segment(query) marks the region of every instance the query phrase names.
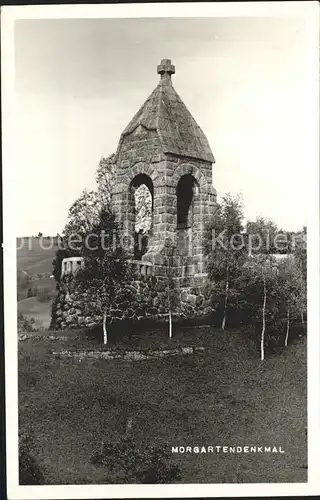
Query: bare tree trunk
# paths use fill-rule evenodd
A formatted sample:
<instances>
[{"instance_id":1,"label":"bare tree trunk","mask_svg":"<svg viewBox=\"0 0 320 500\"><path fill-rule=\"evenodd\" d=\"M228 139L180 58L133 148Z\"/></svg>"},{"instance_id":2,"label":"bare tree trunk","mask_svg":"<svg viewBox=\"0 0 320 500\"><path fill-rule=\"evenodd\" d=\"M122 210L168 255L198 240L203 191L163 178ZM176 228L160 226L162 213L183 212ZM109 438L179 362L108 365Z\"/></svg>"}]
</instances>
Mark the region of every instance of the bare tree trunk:
<instances>
[{"instance_id":1,"label":"bare tree trunk","mask_svg":"<svg viewBox=\"0 0 320 500\"><path fill-rule=\"evenodd\" d=\"M264 291L264 296L262 312L262 324L261 341L260 346L261 360L264 360L264 347L265 327L265 319L266 303L267 293L265 276L263 285Z\"/></svg>"},{"instance_id":2,"label":"bare tree trunk","mask_svg":"<svg viewBox=\"0 0 320 500\"><path fill-rule=\"evenodd\" d=\"M225 293L224 310L224 314L222 322L221 329L223 330L225 329L226 319L227 309L228 301L229 283L229 275L228 270L227 268L226 280Z\"/></svg>"},{"instance_id":3,"label":"bare tree trunk","mask_svg":"<svg viewBox=\"0 0 320 500\"><path fill-rule=\"evenodd\" d=\"M103 344L106 345L108 340L107 335L107 329L106 324L107 316L106 312L104 312L103 317Z\"/></svg>"},{"instance_id":4,"label":"bare tree trunk","mask_svg":"<svg viewBox=\"0 0 320 500\"><path fill-rule=\"evenodd\" d=\"M171 270L172 272L172 255L170 256L169 254L168 259L167 277L168 283L167 291L168 295L168 302L169 330L169 339L173 338L172 337L172 301L170 284L170 280L172 277Z\"/></svg>"},{"instance_id":5,"label":"bare tree trunk","mask_svg":"<svg viewBox=\"0 0 320 500\"><path fill-rule=\"evenodd\" d=\"M290 326L290 311L289 304L288 302L287 319L287 328L285 340L285 345L287 348L288 343L288 339Z\"/></svg>"}]
</instances>

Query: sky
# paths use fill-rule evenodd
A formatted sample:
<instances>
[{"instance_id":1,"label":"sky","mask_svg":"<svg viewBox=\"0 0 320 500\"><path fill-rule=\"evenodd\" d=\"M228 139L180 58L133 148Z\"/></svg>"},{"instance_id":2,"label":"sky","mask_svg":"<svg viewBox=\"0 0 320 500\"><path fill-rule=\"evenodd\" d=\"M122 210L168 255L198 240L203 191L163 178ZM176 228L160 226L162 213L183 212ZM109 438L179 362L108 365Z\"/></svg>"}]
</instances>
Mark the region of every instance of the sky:
<instances>
[{"instance_id":1,"label":"sky","mask_svg":"<svg viewBox=\"0 0 320 500\"><path fill-rule=\"evenodd\" d=\"M122 131L158 83L157 66L163 58L171 59L177 70L172 79L174 87L208 138L215 159L213 183L218 193L218 202L225 193L242 194L246 218L253 219L259 214L272 219L283 229L298 229L307 221L308 203L307 127L308 123L305 108L310 75L306 69L307 49L305 24L303 17L253 18L229 18L52 19L42 20L19 20L15 22L15 58L16 154L15 171L17 196L23 208L19 217L18 236L37 234L52 235L62 232L70 206L84 188L93 189L95 185L95 172L101 157L115 152Z\"/></svg>"}]
</instances>

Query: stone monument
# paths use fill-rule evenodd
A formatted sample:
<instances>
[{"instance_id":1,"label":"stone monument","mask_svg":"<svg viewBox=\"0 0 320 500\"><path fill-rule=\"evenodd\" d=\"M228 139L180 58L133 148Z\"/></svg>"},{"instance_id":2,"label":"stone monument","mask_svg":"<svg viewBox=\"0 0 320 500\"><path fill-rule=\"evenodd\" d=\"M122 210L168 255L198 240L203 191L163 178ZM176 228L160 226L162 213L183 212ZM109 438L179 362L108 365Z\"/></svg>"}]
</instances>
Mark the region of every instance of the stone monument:
<instances>
[{"instance_id":1,"label":"stone monument","mask_svg":"<svg viewBox=\"0 0 320 500\"><path fill-rule=\"evenodd\" d=\"M152 267L152 274L158 277L164 276L170 259L173 275L181 286L193 286L201 283L206 275L203 241L205 226L216 205L216 192L212 183L212 166L215 160L206 137L173 87L171 78L175 71L175 67L169 59L163 59L156 69L161 78L157 86L121 134L116 154L117 172L115 186L112 196L112 204L123 240L134 260L135 214L135 190L143 183L149 188L152 198L152 223L146 250L141 261Z\"/></svg>"}]
</instances>

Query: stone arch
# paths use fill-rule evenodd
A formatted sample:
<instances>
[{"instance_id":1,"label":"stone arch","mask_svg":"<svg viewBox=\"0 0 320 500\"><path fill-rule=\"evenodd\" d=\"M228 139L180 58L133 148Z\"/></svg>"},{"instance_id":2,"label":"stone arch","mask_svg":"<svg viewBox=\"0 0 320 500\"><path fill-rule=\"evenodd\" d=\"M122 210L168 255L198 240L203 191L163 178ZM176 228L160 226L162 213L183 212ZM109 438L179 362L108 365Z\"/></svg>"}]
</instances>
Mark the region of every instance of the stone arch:
<instances>
[{"instance_id":1,"label":"stone arch","mask_svg":"<svg viewBox=\"0 0 320 500\"><path fill-rule=\"evenodd\" d=\"M137 163L130 167L130 168L129 172L125 175L123 181L122 179L122 184L127 185L125 186L130 186L134 178L140 174L144 174L148 176L152 181L154 186L156 183L158 175L153 167L142 162L137 162Z\"/></svg>"},{"instance_id":2,"label":"stone arch","mask_svg":"<svg viewBox=\"0 0 320 500\"><path fill-rule=\"evenodd\" d=\"M188 174L193 176L196 180L199 186L200 192L207 191L208 187L208 182L206 178L202 173L199 168L195 165L190 163L183 163L176 168L172 177L172 182L174 187L176 188L181 177Z\"/></svg>"},{"instance_id":3,"label":"stone arch","mask_svg":"<svg viewBox=\"0 0 320 500\"><path fill-rule=\"evenodd\" d=\"M154 204L154 184L151 177L148 175L144 173L138 173L131 181L129 185L129 190L133 192L137 189L143 185L145 185L148 189L151 195L152 205L152 210L153 212Z\"/></svg>"},{"instance_id":4,"label":"stone arch","mask_svg":"<svg viewBox=\"0 0 320 500\"><path fill-rule=\"evenodd\" d=\"M183 174L180 178L177 185L176 189L177 205L177 229L185 229L192 226L193 222L193 208L196 197L199 193L199 184L195 177L191 174Z\"/></svg>"},{"instance_id":5,"label":"stone arch","mask_svg":"<svg viewBox=\"0 0 320 500\"><path fill-rule=\"evenodd\" d=\"M134 239L134 258L140 260L148 248L148 234L151 235L153 224L154 200L154 184L151 177L145 173L141 173L140 168L138 173L136 174L131 181L128 187L130 212L131 225L131 229ZM137 202L136 195L138 190L143 187L144 185L148 194L145 200L146 204L139 208L141 212L137 213ZM139 214L141 220L137 221L137 215L139 218Z\"/></svg>"}]
</instances>

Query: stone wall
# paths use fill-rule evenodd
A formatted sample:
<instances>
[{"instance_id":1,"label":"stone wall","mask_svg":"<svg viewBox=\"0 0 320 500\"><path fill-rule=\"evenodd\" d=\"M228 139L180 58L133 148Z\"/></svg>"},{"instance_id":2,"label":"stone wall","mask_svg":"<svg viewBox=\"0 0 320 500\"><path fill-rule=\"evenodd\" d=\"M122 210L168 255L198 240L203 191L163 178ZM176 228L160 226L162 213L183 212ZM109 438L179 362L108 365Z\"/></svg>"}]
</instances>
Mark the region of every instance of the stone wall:
<instances>
[{"instance_id":1,"label":"stone wall","mask_svg":"<svg viewBox=\"0 0 320 500\"><path fill-rule=\"evenodd\" d=\"M184 282L192 286L191 274L201 274L206 272L205 267L203 242L204 238L205 226L214 212L217 205L216 198L216 192L212 185L212 163L198 159L182 157L166 153L162 150L160 138L155 131L140 127L121 137L117 153L117 176L112 197L113 208L120 230L126 237L129 253L133 253L135 217L134 184L142 176L148 177L153 188L152 232L149 239L147 253L141 258L154 264L154 276L161 276L166 265L167 257L171 250L165 245L165 241L169 241L176 250L173 255L173 267L177 268L178 275L184 276ZM191 230L187 240L188 246L181 244L182 236L178 231L177 222L177 187L181 178L187 175L193 178L197 188L192 199L192 216L190 220ZM184 273L192 265L192 273Z\"/></svg>"},{"instance_id":2,"label":"stone wall","mask_svg":"<svg viewBox=\"0 0 320 500\"><path fill-rule=\"evenodd\" d=\"M139 321L147 319L157 320L166 319L168 312L168 290L165 281L154 276L143 276L138 280L134 281L130 284L125 285L115 298L109 312L107 319L109 324L124 320L135 320ZM52 306L52 315L51 328L57 330L76 328L92 328L102 324L102 314L96 303L92 302L87 292L81 292L75 280L62 280L59 292ZM173 318L190 319L209 315L213 312L209 300L205 295L203 286L178 289L175 292L174 306L172 308Z\"/></svg>"}]
</instances>

